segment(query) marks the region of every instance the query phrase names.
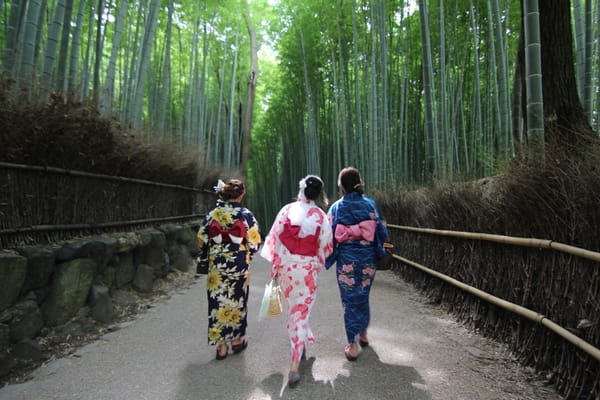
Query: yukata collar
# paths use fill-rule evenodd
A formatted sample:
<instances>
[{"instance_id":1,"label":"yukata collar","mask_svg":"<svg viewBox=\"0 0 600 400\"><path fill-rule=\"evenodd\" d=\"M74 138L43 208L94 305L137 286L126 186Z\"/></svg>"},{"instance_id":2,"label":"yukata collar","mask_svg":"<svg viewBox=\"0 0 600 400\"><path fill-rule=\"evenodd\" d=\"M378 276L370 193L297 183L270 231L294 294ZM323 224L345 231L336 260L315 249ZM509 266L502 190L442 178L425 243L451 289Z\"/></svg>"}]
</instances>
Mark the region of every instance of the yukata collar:
<instances>
[{"instance_id":1,"label":"yukata collar","mask_svg":"<svg viewBox=\"0 0 600 400\"><path fill-rule=\"evenodd\" d=\"M241 204L240 202L230 201L219 200L221 199L217 200L217 206L224 206L237 207L241 206Z\"/></svg>"},{"instance_id":2,"label":"yukata collar","mask_svg":"<svg viewBox=\"0 0 600 400\"><path fill-rule=\"evenodd\" d=\"M346 200L350 200L350 201L362 199L362 194L353 191L344 195L344 199Z\"/></svg>"}]
</instances>

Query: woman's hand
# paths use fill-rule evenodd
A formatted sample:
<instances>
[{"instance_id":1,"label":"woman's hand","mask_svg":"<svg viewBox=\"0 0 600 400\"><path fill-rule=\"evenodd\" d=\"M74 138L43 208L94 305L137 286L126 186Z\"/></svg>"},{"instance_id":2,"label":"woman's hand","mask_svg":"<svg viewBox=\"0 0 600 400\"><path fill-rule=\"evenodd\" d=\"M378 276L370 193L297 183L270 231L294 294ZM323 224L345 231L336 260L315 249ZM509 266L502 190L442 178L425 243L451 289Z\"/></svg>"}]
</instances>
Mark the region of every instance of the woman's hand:
<instances>
[{"instance_id":1,"label":"woman's hand","mask_svg":"<svg viewBox=\"0 0 600 400\"><path fill-rule=\"evenodd\" d=\"M280 279L279 278L281 266L277 266L273 265L270 276L271 276L271 279L276 280Z\"/></svg>"}]
</instances>

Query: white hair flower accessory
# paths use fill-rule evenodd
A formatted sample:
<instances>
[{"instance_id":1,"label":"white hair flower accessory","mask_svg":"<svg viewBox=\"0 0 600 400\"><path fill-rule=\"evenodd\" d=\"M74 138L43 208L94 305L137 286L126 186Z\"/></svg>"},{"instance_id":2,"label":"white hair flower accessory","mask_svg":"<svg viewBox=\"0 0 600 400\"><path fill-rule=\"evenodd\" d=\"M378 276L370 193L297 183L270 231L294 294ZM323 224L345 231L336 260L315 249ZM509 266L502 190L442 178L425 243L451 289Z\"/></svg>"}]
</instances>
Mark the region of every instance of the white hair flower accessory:
<instances>
[{"instance_id":1,"label":"white hair flower accessory","mask_svg":"<svg viewBox=\"0 0 600 400\"><path fill-rule=\"evenodd\" d=\"M300 190L304 190L307 186L306 182L306 178L304 178L299 181L299 188Z\"/></svg>"},{"instance_id":2,"label":"white hair flower accessory","mask_svg":"<svg viewBox=\"0 0 600 400\"><path fill-rule=\"evenodd\" d=\"M225 187L225 182L219 179L216 186L213 187L214 191L217 193L219 193L223 191Z\"/></svg>"},{"instance_id":3,"label":"white hair flower accessory","mask_svg":"<svg viewBox=\"0 0 600 400\"><path fill-rule=\"evenodd\" d=\"M304 191L306 188L307 187L306 178L304 178L299 181L299 187L298 200L302 201L306 201L306 197L305 196Z\"/></svg>"}]
</instances>

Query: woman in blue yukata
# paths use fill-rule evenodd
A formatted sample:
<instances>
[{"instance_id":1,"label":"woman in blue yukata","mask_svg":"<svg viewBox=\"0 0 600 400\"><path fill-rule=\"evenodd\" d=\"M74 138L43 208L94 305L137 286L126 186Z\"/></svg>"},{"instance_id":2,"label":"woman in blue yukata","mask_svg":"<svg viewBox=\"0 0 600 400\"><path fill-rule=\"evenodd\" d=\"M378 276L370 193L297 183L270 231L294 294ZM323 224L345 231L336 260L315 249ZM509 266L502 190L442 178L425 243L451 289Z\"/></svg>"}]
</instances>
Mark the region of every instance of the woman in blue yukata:
<instances>
[{"instance_id":1,"label":"woman in blue yukata","mask_svg":"<svg viewBox=\"0 0 600 400\"><path fill-rule=\"evenodd\" d=\"M200 260L208 264L207 286L208 302L208 341L210 345L216 345L216 360L222 360L227 357L230 344L234 353L239 353L247 347L245 336L247 324L247 306L250 274L249 266L253 256L258 250L261 240L257 222L253 214L240 204L246 192L244 183L236 179L231 179L224 182L220 180L215 188L219 198L215 207L206 216L197 236L201 251Z\"/></svg>"},{"instance_id":2,"label":"woman in blue yukata","mask_svg":"<svg viewBox=\"0 0 600 400\"><path fill-rule=\"evenodd\" d=\"M364 195L363 190L364 185L359 170L353 167L347 167L340 172L338 178L338 184L344 196L330 207L328 213L334 235L334 252L327 258L326 265L328 269L335 263L337 280L344 312L344 320L347 342L344 351L346 358L351 361L355 361L358 357L361 348L369 345L367 331L370 321L369 293L375 277L377 260L385 256L386 252L383 246L387 236L387 228L384 220L374 200Z\"/></svg>"}]
</instances>

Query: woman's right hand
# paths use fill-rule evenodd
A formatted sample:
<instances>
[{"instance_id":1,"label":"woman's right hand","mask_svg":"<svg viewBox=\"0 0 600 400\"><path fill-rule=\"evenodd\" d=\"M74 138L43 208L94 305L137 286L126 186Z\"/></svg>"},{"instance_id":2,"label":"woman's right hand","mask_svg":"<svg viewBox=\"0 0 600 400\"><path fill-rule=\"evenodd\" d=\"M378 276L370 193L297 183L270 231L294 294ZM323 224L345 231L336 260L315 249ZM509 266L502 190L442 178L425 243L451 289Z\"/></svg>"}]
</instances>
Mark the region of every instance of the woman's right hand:
<instances>
[{"instance_id":1,"label":"woman's right hand","mask_svg":"<svg viewBox=\"0 0 600 400\"><path fill-rule=\"evenodd\" d=\"M272 268L270 276L271 276L271 279L276 280L278 280L280 273L279 275L280 270L280 266L277 266L273 265Z\"/></svg>"}]
</instances>

